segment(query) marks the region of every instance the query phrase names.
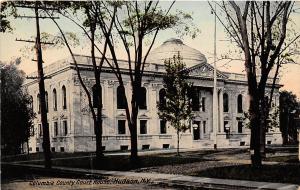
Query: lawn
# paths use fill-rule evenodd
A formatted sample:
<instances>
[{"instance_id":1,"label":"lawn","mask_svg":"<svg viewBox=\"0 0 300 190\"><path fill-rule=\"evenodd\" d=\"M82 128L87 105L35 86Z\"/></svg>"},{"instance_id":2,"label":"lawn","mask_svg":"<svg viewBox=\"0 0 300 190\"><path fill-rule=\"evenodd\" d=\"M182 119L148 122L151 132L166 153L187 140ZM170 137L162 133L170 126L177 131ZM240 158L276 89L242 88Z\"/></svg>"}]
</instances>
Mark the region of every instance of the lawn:
<instances>
[{"instance_id":1,"label":"lawn","mask_svg":"<svg viewBox=\"0 0 300 190\"><path fill-rule=\"evenodd\" d=\"M265 165L260 168L254 168L249 165L229 166L212 168L192 174L195 176L209 177L216 178L237 179L246 180L261 181L274 182L291 183L300 185L300 164L288 165L276 164L278 165Z\"/></svg>"},{"instance_id":2,"label":"lawn","mask_svg":"<svg viewBox=\"0 0 300 190\"><path fill-rule=\"evenodd\" d=\"M140 172L153 172L208 177L216 178L249 180L288 183L300 184L300 165L294 152L290 155L280 156L273 155L266 158L265 161L280 162L280 164L266 165L260 168L253 168L249 165L243 164L237 161L249 158L249 153L247 149L223 149L217 151L213 150L193 151L185 152L178 156L174 153L167 153L144 155L139 156L139 162L135 165L130 164L130 157L127 155L107 155L99 160L95 158L94 154L90 153L57 153L53 154L53 158L65 158L63 159L53 159L52 161L54 166L81 168L107 170L131 171ZM34 160L26 163L31 164L43 164L43 161L33 161L39 159L43 159L43 155L41 154L32 154L29 156L18 157L10 160ZM69 157L78 157L76 158L67 158Z\"/></svg>"}]
</instances>

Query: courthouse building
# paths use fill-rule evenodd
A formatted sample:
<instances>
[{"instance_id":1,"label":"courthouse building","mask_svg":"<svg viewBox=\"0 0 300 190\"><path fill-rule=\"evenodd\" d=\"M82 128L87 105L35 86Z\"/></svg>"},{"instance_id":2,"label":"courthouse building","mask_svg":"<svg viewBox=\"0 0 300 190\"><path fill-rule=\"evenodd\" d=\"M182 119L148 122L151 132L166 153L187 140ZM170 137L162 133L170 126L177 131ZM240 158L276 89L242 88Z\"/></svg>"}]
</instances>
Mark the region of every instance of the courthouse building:
<instances>
[{"instance_id":1,"label":"courthouse building","mask_svg":"<svg viewBox=\"0 0 300 190\"><path fill-rule=\"evenodd\" d=\"M163 97L164 93L162 78L165 72L164 65L164 60L171 57L179 52L188 68L190 76L189 80L194 84L194 95L192 100L194 117L190 124L190 129L181 135L181 148L212 148L217 137L217 147L248 147L250 140L250 131L244 120L244 112L248 111L249 104L247 92L247 83L245 74L240 74L217 71L218 107L218 113L213 113L213 68L204 55L197 50L185 45L180 39L169 39L157 48L150 52L145 69L142 85L143 91L142 103L138 115L138 149L149 149L176 148L176 131L167 123L159 119L157 112L157 104ZM95 151L95 138L93 121L85 92L81 87L72 58L67 58L44 67L44 73L48 78L45 83L51 150L60 152ZM114 74L108 65L104 65L101 77L101 88L103 107L103 145L105 150L123 150L130 149L130 134L127 124L122 95L122 91ZM34 136L30 138L29 148L30 152L42 151L42 131L40 113L38 81L33 79L27 79L25 86L33 100L33 108L37 115L34 124ZM90 57L77 55L77 59L83 80L91 92L95 81ZM130 79L128 73L128 66L126 60L119 60L122 69L126 95L130 103ZM278 144L282 142L279 130L275 128L268 131L266 138L267 144ZM274 96L274 104L278 106L279 102L279 91L280 85L276 84ZM218 116L217 136L215 135L213 127L213 116ZM268 83L268 91L270 91L272 79ZM37 72L29 75L36 76Z\"/></svg>"}]
</instances>

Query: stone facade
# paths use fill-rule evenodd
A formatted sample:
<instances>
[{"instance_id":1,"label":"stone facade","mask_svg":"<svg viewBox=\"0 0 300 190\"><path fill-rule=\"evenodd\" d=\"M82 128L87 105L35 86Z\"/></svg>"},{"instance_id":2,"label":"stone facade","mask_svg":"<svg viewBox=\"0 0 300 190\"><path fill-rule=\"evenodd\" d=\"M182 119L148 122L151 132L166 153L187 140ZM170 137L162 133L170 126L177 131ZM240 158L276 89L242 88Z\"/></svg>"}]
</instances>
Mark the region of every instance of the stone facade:
<instances>
[{"instance_id":1,"label":"stone facade","mask_svg":"<svg viewBox=\"0 0 300 190\"><path fill-rule=\"evenodd\" d=\"M142 85L146 90L146 109L139 110L138 117L138 149L153 149L176 148L176 131L167 124L166 129L158 116L156 106L159 99L159 91L163 88L162 77L164 70L163 60L170 57L179 51L190 72L190 80L197 89L199 106L194 111L195 118L191 123L191 128L181 135L181 148L206 148L213 147L215 137L213 129L212 118L217 114L212 113L213 67L207 63L206 58L198 51L187 46L177 39L170 39L150 53L144 76ZM95 138L93 126L93 122L85 93L79 82L74 65L70 59L66 59L54 63L44 68L45 75L52 78L45 80L45 86L48 96L48 119L50 134L51 151L62 152L95 151ZM244 115L238 107L242 108L242 112L248 109L247 83L244 75L217 71L218 102L219 106L217 140L218 147L232 147L249 146L250 132L242 121ZM101 81L103 109L103 145L106 150L130 149L130 135L124 109L117 109L117 94L118 82L108 65L104 65ZM39 112L38 89L37 80L27 79L25 86L33 99L33 108L36 113L34 136L30 140L30 152L42 151L42 140L41 121ZM90 57L77 55L76 58L79 64L83 80L91 91L94 81ZM281 143L281 135L278 129L273 129L266 136L267 143ZM126 61L120 60L121 67L124 68L123 78L125 82L125 91L130 102L130 89L129 76L126 69ZM279 105L279 89L280 85L276 85L274 103ZM123 127L125 119L125 132ZM37 73L32 73L33 77Z\"/></svg>"}]
</instances>

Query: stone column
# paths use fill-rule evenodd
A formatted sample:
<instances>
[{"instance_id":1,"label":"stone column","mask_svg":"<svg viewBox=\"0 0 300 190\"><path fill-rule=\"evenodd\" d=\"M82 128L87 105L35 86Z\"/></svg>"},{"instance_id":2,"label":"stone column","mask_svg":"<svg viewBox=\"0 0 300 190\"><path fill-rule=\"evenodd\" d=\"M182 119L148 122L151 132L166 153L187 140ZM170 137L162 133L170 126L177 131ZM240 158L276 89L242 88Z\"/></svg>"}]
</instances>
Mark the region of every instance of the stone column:
<instances>
[{"instance_id":1,"label":"stone column","mask_svg":"<svg viewBox=\"0 0 300 190\"><path fill-rule=\"evenodd\" d=\"M219 92L219 132L224 132L224 118L223 103L223 89L220 89Z\"/></svg>"}]
</instances>

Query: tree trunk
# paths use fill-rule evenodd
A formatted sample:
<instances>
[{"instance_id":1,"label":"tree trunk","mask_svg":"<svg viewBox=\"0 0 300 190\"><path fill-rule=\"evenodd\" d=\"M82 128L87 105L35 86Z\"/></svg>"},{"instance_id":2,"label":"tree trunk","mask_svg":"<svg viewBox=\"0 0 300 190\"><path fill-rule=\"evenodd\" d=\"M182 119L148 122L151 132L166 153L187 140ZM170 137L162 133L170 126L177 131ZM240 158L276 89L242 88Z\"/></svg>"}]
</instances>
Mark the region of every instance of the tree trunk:
<instances>
[{"instance_id":1,"label":"tree trunk","mask_svg":"<svg viewBox=\"0 0 300 190\"><path fill-rule=\"evenodd\" d=\"M97 102L97 114L94 123L96 139L96 158L99 159L102 157L103 157L102 138L102 96L101 92L102 93L100 81L100 74L97 70L95 73L96 83L96 89L98 93L97 96L98 101ZM93 59L95 58L93 53ZM90 108L93 109L93 107Z\"/></svg>"},{"instance_id":2,"label":"tree trunk","mask_svg":"<svg viewBox=\"0 0 300 190\"><path fill-rule=\"evenodd\" d=\"M130 159L132 164L135 165L137 164L138 160L138 148L137 129L137 118L139 107L138 101L137 100L137 96L138 98L140 94L139 91L141 86L141 82L137 82L140 81L138 77L137 77L135 82L133 84L132 95L131 104L131 108L132 112L129 123L129 127L131 135L131 154Z\"/></svg>"},{"instance_id":3,"label":"tree trunk","mask_svg":"<svg viewBox=\"0 0 300 190\"><path fill-rule=\"evenodd\" d=\"M29 138L27 141L27 154L29 155L30 154L29 149Z\"/></svg>"},{"instance_id":4,"label":"tree trunk","mask_svg":"<svg viewBox=\"0 0 300 190\"><path fill-rule=\"evenodd\" d=\"M179 136L179 129L177 127L177 156L179 156L180 155L179 150L179 139L180 141Z\"/></svg>"},{"instance_id":5,"label":"tree trunk","mask_svg":"<svg viewBox=\"0 0 300 190\"><path fill-rule=\"evenodd\" d=\"M250 120L251 134L250 143L251 163L253 167L257 167L261 166L260 144L260 118L259 107L258 96L254 94L250 94L249 92L250 102L250 107L249 112L250 116Z\"/></svg>"},{"instance_id":6,"label":"tree trunk","mask_svg":"<svg viewBox=\"0 0 300 190\"><path fill-rule=\"evenodd\" d=\"M131 131L130 129L131 137L131 150L130 148L131 152L130 159L132 164L136 164L138 160L138 150L137 133L137 119L132 119L131 122L130 127Z\"/></svg>"},{"instance_id":7,"label":"tree trunk","mask_svg":"<svg viewBox=\"0 0 300 190\"><path fill-rule=\"evenodd\" d=\"M94 127L96 138L96 158L99 159L102 157L103 157L102 140L102 120L101 118L97 118L96 122L95 120L94 123Z\"/></svg>"}]
</instances>

